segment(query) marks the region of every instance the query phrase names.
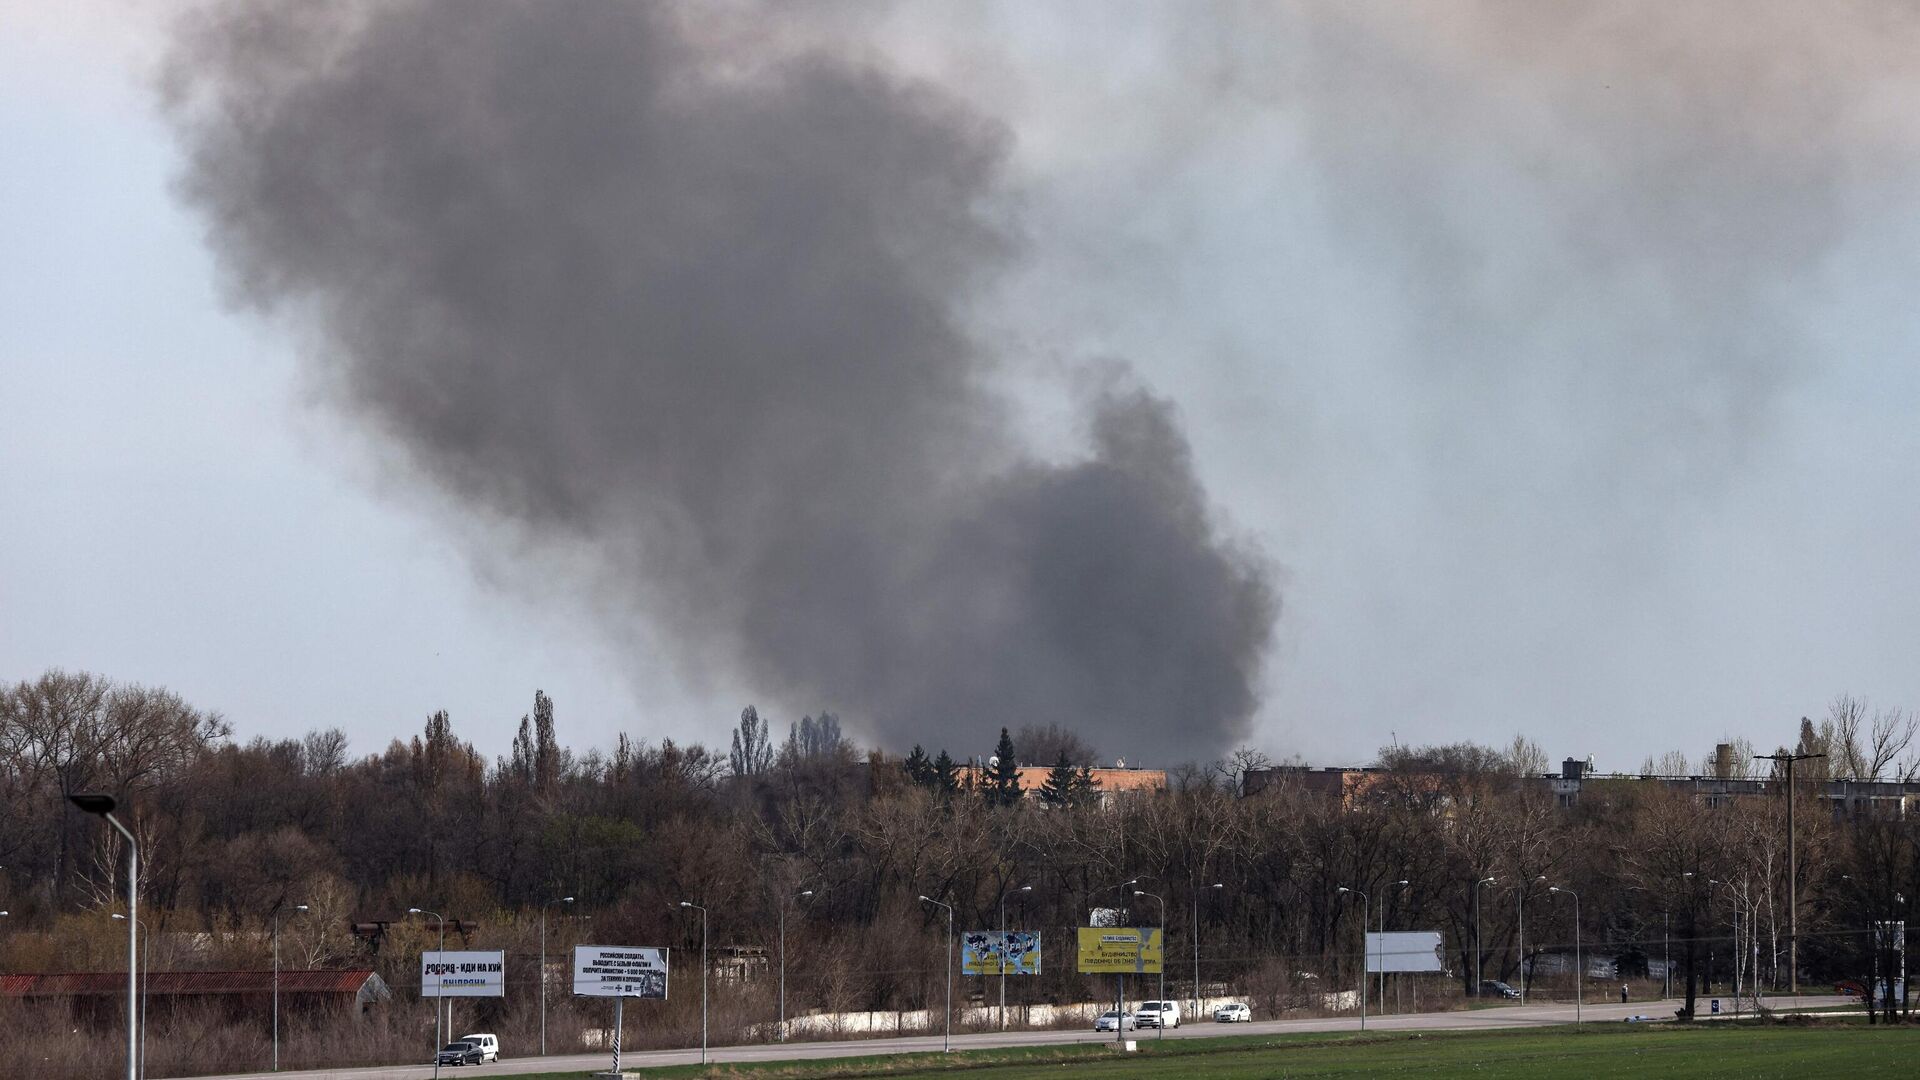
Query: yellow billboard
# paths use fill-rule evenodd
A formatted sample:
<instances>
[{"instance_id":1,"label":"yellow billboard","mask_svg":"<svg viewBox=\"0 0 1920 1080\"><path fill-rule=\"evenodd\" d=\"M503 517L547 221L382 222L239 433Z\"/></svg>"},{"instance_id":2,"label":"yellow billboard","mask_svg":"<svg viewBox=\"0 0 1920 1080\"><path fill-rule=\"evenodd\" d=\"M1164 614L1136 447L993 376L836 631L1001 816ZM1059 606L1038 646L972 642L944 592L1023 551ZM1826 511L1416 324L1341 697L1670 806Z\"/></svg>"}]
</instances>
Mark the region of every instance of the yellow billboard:
<instances>
[{"instance_id":1,"label":"yellow billboard","mask_svg":"<svg viewBox=\"0 0 1920 1080\"><path fill-rule=\"evenodd\" d=\"M1078 971L1085 974L1131 973L1145 974L1159 974L1163 972L1164 957L1161 933L1157 928L1081 927L1078 931Z\"/></svg>"}]
</instances>

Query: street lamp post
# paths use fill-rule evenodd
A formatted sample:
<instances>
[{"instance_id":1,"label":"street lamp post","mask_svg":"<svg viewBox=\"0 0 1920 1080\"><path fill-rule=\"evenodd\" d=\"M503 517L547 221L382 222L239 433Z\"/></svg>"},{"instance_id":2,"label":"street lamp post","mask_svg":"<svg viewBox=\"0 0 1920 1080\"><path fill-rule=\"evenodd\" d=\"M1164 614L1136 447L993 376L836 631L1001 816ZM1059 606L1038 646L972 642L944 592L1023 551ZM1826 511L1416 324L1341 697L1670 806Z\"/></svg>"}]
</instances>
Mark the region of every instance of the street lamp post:
<instances>
[{"instance_id":1,"label":"street lamp post","mask_svg":"<svg viewBox=\"0 0 1920 1080\"><path fill-rule=\"evenodd\" d=\"M539 977L540 1021L540 1052L543 1057L547 1054L547 1006L546 927L547 909L558 904L571 904L575 901L575 896L567 896L548 901L542 905L540 915L540 956Z\"/></svg>"},{"instance_id":2,"label":"street lamp post","mask_svg":"<svg viewBox=\"0 0 1920 1080\"><path fill-rule=\"evenodd\" d=\"M1156 1039L1164 1039L1166 1006L1164 997L1165 985L1165 901L1160 895L1136 889L1132 892L1135 897L1145 897L1153 899L1160 905L1160 925L1162 961L1159 983L1160 1017L1157 1027Z\"/></svg>"},{"instance_id":3,"label":"street lamp post","mask_svg":"<svg viewBox=\"0 0 1920 1080\"><path fill-rule=\"evenodd\" d=\"M708 936L709 920L707 907L687 901L681 901L679 907L700 911L702 926L701 964L702 968L701 1033L701 1064L706 1064L708 1060L708 978L709 974L708 947Z\"/></svg>"},{"instance_id":4,"label":"street lamp post","mask_svg":"<svg viewBox=\"0 0 1920 1080\"><path fill-rule=\"evenodd\" d=\"M139 1013L141 1030L138 1051L138 1075L144 1079L146 1057L146 1017L150 992L150 954L151 936L147 931L144 919L137 920L141 939L141 969ZM113 920L130 921L126 915L115 913L110 916Z\"/></svg>"},{"instance_id":5,"label":"street lamp post","mask_svg":"<svg viewBox=\"0 0 1920 1080\"><path fill-rule=\"evenodd\" d=\"M138 1050L140 1043L139 1018L137 1008L139 955L137 913L139 856L138 843L132 833L112 815L117 803L112 795L94 793L69 795L69 801L82 811L101 817L125 838L129 846L128 869L128 1013L127 1080L138 1080Z\"/></svg>"},{"instance_id":6,"label":"street lamp post","mask_svg":"<svg viewBox=\"0 0 1920 1080\"><path fill-rule=\"evenodd\" d=\"M1115 1024L1116 1044L1124 1042L1126 1015L1124 1005L1124 974L1115 973L1116 993L1116 1020ZM1124 919L1126 914L1128 890L1135 888L1141 879L1135 878L1120 883L1114 887L1120 891L1120 906L1118 910L1119 917Z\"/></svg>"},{"instance_id":7,"label":"street lamp post","mask_svg":"<svg viewBox=\"0 0 1920 1080\"><path fill-rule=\"evenodd\" d=\"M1576 996L1576 1025L1580 1024L1583 999L1584 969L1582 961L1580 929L1579 898L1574 890L1554 886L1549 886L1549 893L1565 893L1574 898L1575 916L1576 960L1575 968Z\"/></svg>"},{"instance_id":8,"label":"street lamp post","mask_svg":"<svg viewBox=\"0 0 1920 1080\"><path fill-rule=\"evenodd\" d=\"M1366 954L1365 943L1367 927L1370 921L1369 909L1370 902L1366 892L1343 886L1337 888L1336 894L1358 894L1363 900L1363 915L1362 928L1363 932L1362 969L1359 980L1360 990L1360 1030L1365 1031L1366 1015Z\"/></svg>"},{"instance_id":9,"label":"street lamp post","mask_svg":"<svg viewBox=\"0 0 1920 1080\"><path fill-rule=\"evenodd\" d=\"M1200 957L1200 922L1199 899L1200 889L1197 885L1194 890L1194 918L1192 932L1193 943L1194 1001L1194 1014L1197 1019L1202 1010L1201 1001ZM1207 890L1223 890L1223 883L1216 883L1206 886Z\"/></svg>"},{"instance_id":10,"label":"street lamp post","mask_svg":"<svg viewBox=\"0 0 1920 1080\"><path fill-rule=\"evenodd\" d=\"M443 995L437 992L435 1005L436 1033L434 1051L434 1077L439 1077L439 1050L444 1044L444 1038L441 1026L441 1007L444 1000ZM444 954L445 919L441 914L416 907L408 908L408 914L422 914L431 915L435 918L439 928L439 952ZM424 979L422 990L424 995Z\"/></svg>"},{"instance_id":11,"label":"street lamp post","mask_svg":"<svg viewBox=\"0 0 1920 1080\"><path fill-rule=\"evenodd\" d=\"M1001 949L999 989L1000 1030L1006 1031L1006 1009L1005 994L1007 973L1006 968L1008 959L1006 950L1007 936L1007 929L1005 908L1007 896L1017 893L1023 894L1032 892L1032 885L1027 885L1001 894L999 901L999 927L1001 938Z\"/></svg>"},{"instance_id":12,"label":"street lamp post","mask_svg":"<svg viewBox=\"0 0 1920 1080\"><path fill-rule=\"evenodd\" d=\"M784 897L778 906L779 932L779 961L778 1004L779 1012L778 1037L781 1042L785 1040L787 1031L785 986L786 966L785 934L784 925L785 921L786 901ZM800 890L795 898L804 899L814 896L814 890Z\"/></svg>"},{"instance_id":13,"label":"street lamp post","mask_svg":"<svg viewBox=\"0 0 1920 1080\"><path fill-rule=\"evenodd\" d=\"M1743 987L1743 963L1741 933L1741 910L1740 897L1732 883L1723 880L1709 879L1709 886L1719 885L1727 888L1733 902L1732 923L1733 940L1732 947L1732 955L1734 960L1735 976L1733 992L1735 1017L1739 1017L1741 1010L1741 999Z\"/></svg>"},{"instance_id":14,"label":"street lamp post","mask_svg":"<svg viewBox=\"0 0 1920 1080\"><path fill-rule=\"evenodd\" d=\"M1376 1006L1383 1015L1385 1007L1384 964L1384 941L1386 914L1389 898L1383 895L1382 913L1378 923L1380 936L1379 940L1380 944L1376 947L1376 957L1379 961L1377 967L1378 993L1376 997ZM1410 883L1408 879L1402 879L1389 883L1388 887L1396 889L1409 887ZM1396 984L1398 988L1402 984Z\"/></svg>"},{"instance_id":15,"label":"street lamp post","mask_svg":"<svg viewBox=\"0 0 1920 1080\"><path fill-rule=\"evenodd\" d=\"M950 1051L951 1022L951 998L953 982L952 971L952 962L954 911L950 905L921 894L918 899L923 902L945 909L947 920L946 973L945 1008L945 1025L943 1031L943 1053Z\"/></svg>"},{"instance_id":16,"label":"street lamp post","mask_svg":"<svg viewBox=\"0 0 1920 1080\"><path fill-rule=\"evenodd\" d=\"M1474 936L1475 952L1474 960L1475 978L1473 996L1477 998L1481 996L1482 984L1484 980L1483 963L1483 947L1482 943L1479 898L1481 887L1493 884L1497 881L1497 877L1489 876L1476 882L1473 891Z\"/></svg>"},{"instance_id":17,"label":"street lamp post","mask_svg":"<svg viewBox=\"0 0 1920 1080\"><path fill-rule=\"evenodd\" d=\"M273 917L272 945L273 963L272 1049L272 1071L278 1071L279 1062L278 1047L278 1031L280 970L278 946L278 938L281 910L276 906ZM293 906L296 912L309 912L309 905L301 904Z\"/></svg>"}]
</instances>

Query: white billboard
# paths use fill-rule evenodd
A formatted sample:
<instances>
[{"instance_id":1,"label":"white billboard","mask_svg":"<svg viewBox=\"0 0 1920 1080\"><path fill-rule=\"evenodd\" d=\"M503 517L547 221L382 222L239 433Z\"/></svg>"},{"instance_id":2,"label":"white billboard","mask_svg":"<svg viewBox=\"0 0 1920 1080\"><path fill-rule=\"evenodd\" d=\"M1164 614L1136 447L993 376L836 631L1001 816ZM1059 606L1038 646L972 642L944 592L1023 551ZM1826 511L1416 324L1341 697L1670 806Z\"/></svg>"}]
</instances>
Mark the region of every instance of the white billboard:
<instances>
[{"instance_id":1,"label":"white billboard","mask_svg":"<svg viewBox=\"0 0 1920 1080\"><path fill-rule=\"evenodd\" d=\"M664 999L668 996L668 948L581 945L574 948L573 993L578 996L625 997Z\"/></svg>"},{"instance_id":2,"label":"white billboard","mask_svg":"<svg viewBox=\"0 0 1920 1080\"><path fill-rule=\"evenodd\" d=\"M504 968L504 953L500 951L428 951L422 953L422 997L503 997L505 981Z\"/></svg>"},{"instance_id":3,"label":"white billboard","mask_svg":"<svg viewBox=\"0 0 1920 1080\"><path fill-rule=\"evenodd\" d=\"M1366 972L1371 973L1437 973L1445 970L1442 958L1442 936L1440 932L1410 931L1408 932L1366 933Z\"/></svg>"}]
</instances>

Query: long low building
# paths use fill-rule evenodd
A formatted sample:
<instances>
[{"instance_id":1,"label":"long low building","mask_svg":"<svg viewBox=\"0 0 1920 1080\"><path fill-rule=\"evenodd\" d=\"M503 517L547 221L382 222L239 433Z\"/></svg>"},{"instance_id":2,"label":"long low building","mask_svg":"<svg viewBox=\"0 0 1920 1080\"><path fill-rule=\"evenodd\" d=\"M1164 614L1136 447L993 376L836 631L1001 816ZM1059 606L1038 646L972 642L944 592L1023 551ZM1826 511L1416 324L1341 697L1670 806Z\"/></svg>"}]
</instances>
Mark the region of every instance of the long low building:
<instances>
[{"instance_id":1,"label":"long low building","mask_svg":"<svg viewBox=\"0 0 1920 1080\"><path fill-rule=\"evenodd\" d=\"M276 982L272 971L158 971L144 974L142 981L149 1009L165 1012L184 1005L205 1003L236 1014L269 1009ZM126 1006L127 980L126 972L0 974L0 998L71 1002L75 1019L109 1021L119 1017ZM279 995L282 1009L322 1007L362 1011L391 997L391 990L372 969L291 969L278 972Z\"/></svg>"}]
</instances>

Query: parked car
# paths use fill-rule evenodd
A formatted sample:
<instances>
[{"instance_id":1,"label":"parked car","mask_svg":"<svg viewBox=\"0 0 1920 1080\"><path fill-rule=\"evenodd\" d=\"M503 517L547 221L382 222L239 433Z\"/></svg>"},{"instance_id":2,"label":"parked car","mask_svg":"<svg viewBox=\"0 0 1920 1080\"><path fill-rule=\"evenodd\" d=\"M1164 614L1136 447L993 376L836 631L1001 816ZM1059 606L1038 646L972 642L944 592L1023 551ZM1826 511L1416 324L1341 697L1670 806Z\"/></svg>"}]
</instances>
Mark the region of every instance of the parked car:
<instances>
[{"instance_id":1,"label":"parked car","mask_svg":"<svg viewBox=\"0 0 1920 1080\"><path fill-rule=\"evenodd\" d=\"M491 1062L499 1060L499 1043L497 1037L490 1033L473 1033L459 1036L459 1040L475 1043L482 1050L483 1062Z\"/></svg>"},{"instance_id":2,"label":"parked car","mask_svg":"<svg viewBox=\"0 0 1920 1080\"><path fill-rule=\"evenodd\" d=\"M1094 1022L1094 1032L1129 1030L1137 1028L1137 1019L1135 1014L1119 1012L1115 1010L1109 1010L1099 1015Z\"/></svg>"},{"instance_id":3,"label":"parked car","mask_svg":"<svg viewBox=\"0 0 1920 1080\"><path fill-rule=\"evenodd\" d=\"M1235 1002L1219 1006L1214 1012L1214 1020L1219 1023L1230 1023L1251 1022L1251 1012L1247 1003Z\"/></svg>"},{"instance_id":4,"label":"parked car","mask_svg":"<svg viewBox=\"0 0 1920 1080\"><path fill-rule=\"evenodd\" d=\"M441 1048L436 1055L435 1065L478 1065L483 1063L484 1053L478 1044L462 1040L456 1040Z\"/></svg>"},{"instance_id":5,"label":"parked car","mask_svg":"<svg viewBox=\"0 0 1920 1080\"><path fill-rule=\"evenodd\" d=\"M1179 1027L1182 1019L1179 1003L1173 1000L1161 1000L1141 1002L1135 1014L1136 1026L1142 1028Z\"/></svg>"},{"instance_id":6,"label":"parked car","mask_svg":"<svg viewBox=\"0 0 1920 1080\"><path fill-rule=\"evenodd\" d=\"M1503 981L1495 980L1483 980L1480 984L1480 997L1496 997L1508 999L1517 999L1521 996L1519 991Z\"/></svg>"}]
</instances>

